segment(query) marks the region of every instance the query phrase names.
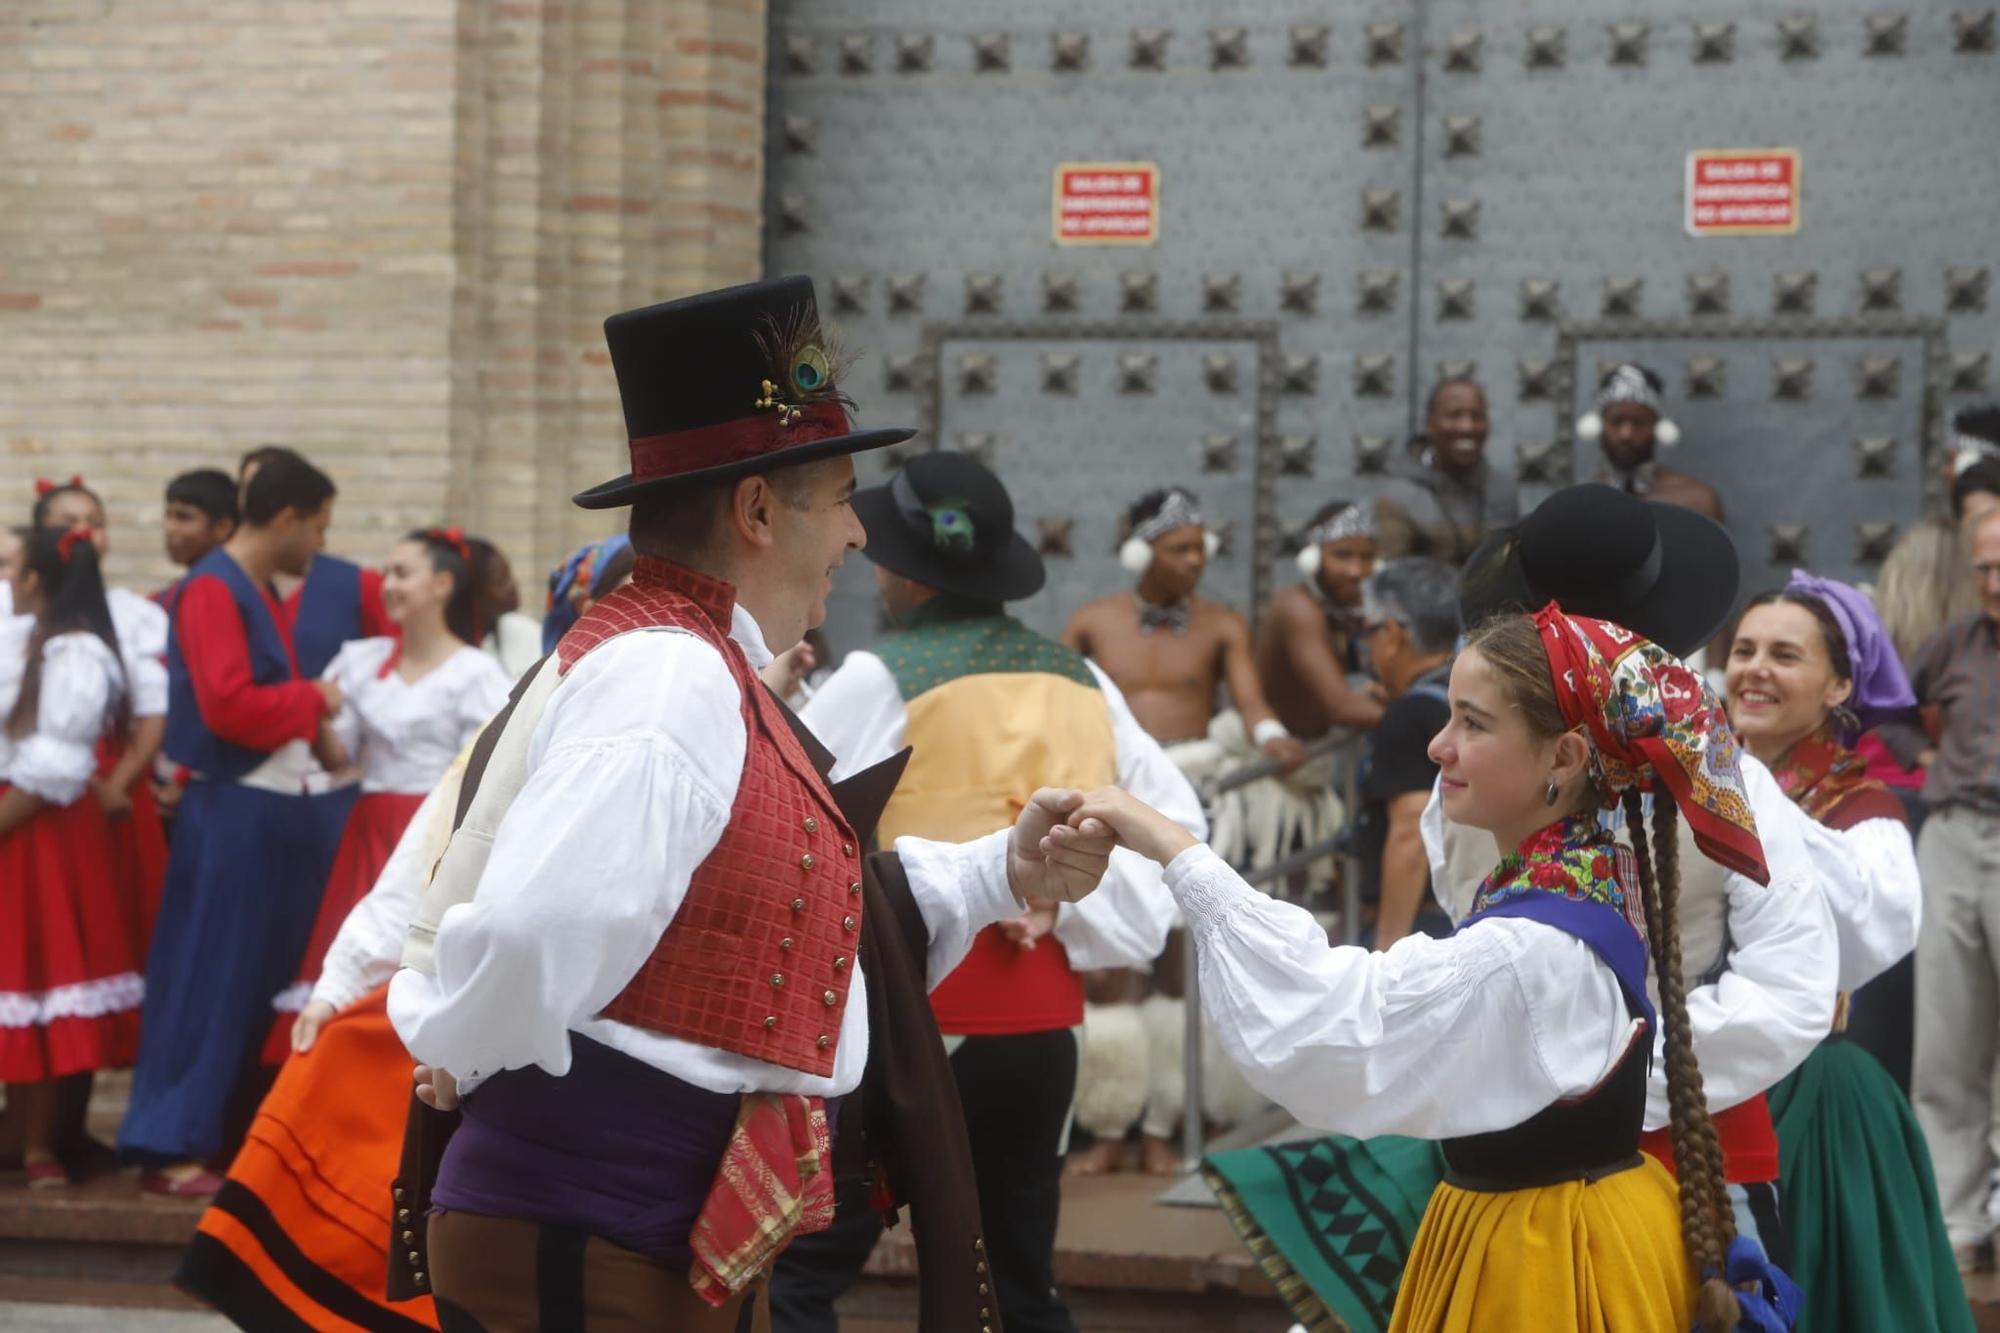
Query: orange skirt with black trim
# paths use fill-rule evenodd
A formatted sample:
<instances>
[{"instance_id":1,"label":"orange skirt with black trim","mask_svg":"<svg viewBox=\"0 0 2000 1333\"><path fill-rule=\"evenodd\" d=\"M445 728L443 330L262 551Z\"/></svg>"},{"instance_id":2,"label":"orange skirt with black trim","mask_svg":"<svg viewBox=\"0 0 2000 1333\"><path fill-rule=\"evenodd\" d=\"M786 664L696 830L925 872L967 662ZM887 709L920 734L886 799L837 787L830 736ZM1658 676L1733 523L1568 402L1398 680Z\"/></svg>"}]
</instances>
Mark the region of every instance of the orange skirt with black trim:
<instances>
[{"instance_id":1,"label":"orange skirt with black trim","mask_svg":"<svg viewBox=\"0 0 2000 1333\"><path fill-rule=\"evenodd\" d=\"M396 1220L391 1195L409 1102L412 1062L385 1015L387 987L377 988L324 1024L311 1051L288 1059L257 1115L221 1191L205 1214L174 1278L179 1287L212 1304L241 1327L263 1330L360 1330L411 1333L439 1328L431 1299L392 1304L386 1299L387 1253Z\"/></svg>"}]
</instances>

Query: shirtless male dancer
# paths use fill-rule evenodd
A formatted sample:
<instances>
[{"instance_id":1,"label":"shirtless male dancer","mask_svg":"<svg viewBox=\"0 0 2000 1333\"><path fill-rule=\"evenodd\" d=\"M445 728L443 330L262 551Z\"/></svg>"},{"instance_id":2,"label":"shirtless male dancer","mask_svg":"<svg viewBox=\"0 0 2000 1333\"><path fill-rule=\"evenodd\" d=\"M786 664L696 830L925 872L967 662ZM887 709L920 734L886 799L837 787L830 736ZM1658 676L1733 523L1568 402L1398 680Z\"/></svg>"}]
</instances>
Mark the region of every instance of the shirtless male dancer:
<instances>
[{"instance_id":1,"label":"shirtless male dancer","mask_svg":"<svg viewBox=\"0 0 2000 1333\"><path fill-rule=\"evenodd\" d=\"M1363 623L1363 584L1375 569L1378 550L1371 507L1337 500L1319 510L1308 529L1297 562L1304 579L1277 591L1260 619L1255 636L1255 662L1269 701L1280 721L1300 740L1314 741L1337 727L1366 731L1378 723L1386 706L1374 692L1349 682L1362 667L1355 656Z\"/></svg>"},{"instance_id":2,"label":"shirtless male dancer","mask_svg":"<svg viewBox=\"0 0 2000 1333\"><path fill-rule=\"evenodd\" d=\"M1121 690L1135 718L1186 770L1191 750L1207 750L1219 687L1226 684L1241 724L1221 765L1231 769L1262 754L1292 771L1304 760L1304 750L1265 700L1247 621L1237 610L1195 594L1216 545L1191 491L1175 487L1148 493L1128 509L1120 562L1138 581L1133 591L1096 599L1074 613L1061 639L1096 663ZM1179 1166L1179 1152L1171 1138L1180 1095L1168 1088L1179 1075L1179 1002L1184 986L1180 932L1175 931L1150 976L1118 968L1087 975L1085 988L1092 1007L1085 1022L1099 1059L1091 1056L1089 1040L1080 1079L1078 1122L1098 1136L1093 1147L1073 1160L1072 1171L1087 1175L1117 1169L1122 1160L1120 1111L1093 1116L1093 1091L1113 1078L1132 1096L1110 1096L1103 1105L1147 1109L1142 1125L1142 1164L1149 1173L1170 1174ZM1142 1035L1131 1022L1150 995L1143 1021L1150 1031ZM1129 1050L1132 1058L1099 1063L1114 1050ZM1199 771L1190 778L1220 775Z\"/></svg>"}]
</instances>

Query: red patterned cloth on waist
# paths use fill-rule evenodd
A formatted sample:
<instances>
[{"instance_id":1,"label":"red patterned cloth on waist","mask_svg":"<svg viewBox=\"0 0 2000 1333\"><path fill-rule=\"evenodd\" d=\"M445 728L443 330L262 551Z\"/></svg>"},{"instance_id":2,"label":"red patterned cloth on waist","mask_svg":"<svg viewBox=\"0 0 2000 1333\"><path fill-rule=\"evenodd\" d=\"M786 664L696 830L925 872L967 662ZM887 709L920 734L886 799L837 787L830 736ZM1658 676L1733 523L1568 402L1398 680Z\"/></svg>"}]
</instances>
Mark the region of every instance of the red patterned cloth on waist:
<instances>
[{"instance_id":1,"label":"red patterned cloth on waist","mask_svg":"<svg viewBox=\"0 0 2000 1333\"><path fill-rule=\"evenodd\" d=\"M696 1293L710 1306L722 1307L773 1262L794 1237L825 1230L833 1223L834 1201L830 1130L823 1099L794 1094L752 1093L744 1095L737 1123L690 1237L695 1262L689 1278Z\"/></svg>"}]
</instances>

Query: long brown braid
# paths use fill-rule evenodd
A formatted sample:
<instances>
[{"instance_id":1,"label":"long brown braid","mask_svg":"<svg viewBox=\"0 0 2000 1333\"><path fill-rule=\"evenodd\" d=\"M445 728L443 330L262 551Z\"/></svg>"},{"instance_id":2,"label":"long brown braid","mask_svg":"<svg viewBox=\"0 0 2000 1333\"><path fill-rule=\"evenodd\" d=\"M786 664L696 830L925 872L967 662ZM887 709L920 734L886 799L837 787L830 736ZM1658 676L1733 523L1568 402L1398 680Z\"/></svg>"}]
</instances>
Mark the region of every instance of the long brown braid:
<instances>
[{"instance_id":1,"label":"long brown braid","mask_svg":"<svg viewBox=\"0 0 2000 1333\"><path fill-rule=\"evenodd\" d=\"M1734 1215L1728 1199L1720 1144L1707 1110L1688 1017L1679 932L1678 810L1664 789L1654 797L1653 836L1648 838L1639 793L1628 790L1621 799L1634 852L1665 1041L1670 1132L1675 1158L1683 1244L1694 1272L1715 1274L1696 1285L1696 1313L1703 1333L1728 1333L1740 1324L1741 1312L1735 1293L1722 1278L1727 1249L1735 1235ZM1553 740L1568 729L1555 695L1547 653L1532 619L1508 615L1488 621L1470 634L1465 650L1478 653L1499 679L1509 701L1520 709L1531 734L1541 741Z\"/></svg>"},{"instance_id":2,"label":"long brown braid","mask_svg":"<svg viewBox=\"0 0 2000 1333\"><path fill-rule=\"evenodd\" d=\"M1687 1011L1679 932L1678 817L1672 797L1662 789L1655 794L1652 838L1648 839L1640 793L1629 788L1621 798L1635 858L1660 1004L1664 1037L1671 1140L1674 1154L1684 1245L1697 1274L1711 1274L1696 1287L1696 1314L1703 1333L1729 1333L1741 1320L1736 1294L1722 1277L1728 1246L1735 1236L1734 1215L1727 1196L1722 1150L1707 1109Z\"/></svg>"}]
</instances>

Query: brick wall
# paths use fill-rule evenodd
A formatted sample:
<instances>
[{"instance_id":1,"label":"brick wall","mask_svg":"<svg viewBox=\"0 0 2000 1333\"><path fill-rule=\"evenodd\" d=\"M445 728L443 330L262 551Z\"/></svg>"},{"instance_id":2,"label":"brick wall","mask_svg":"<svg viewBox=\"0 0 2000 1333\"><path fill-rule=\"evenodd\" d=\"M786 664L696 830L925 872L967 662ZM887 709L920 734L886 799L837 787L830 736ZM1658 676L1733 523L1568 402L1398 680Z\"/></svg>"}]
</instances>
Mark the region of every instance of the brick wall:
<instances>
[{"instance_id":1,"label":"brick wall","mask_svg":"<svg viewBox=\"0 0 2000 1333\"><path fill-rule=\"evenodd\" d=\"M451 520L500 542L529 590L562 552L618 520L573 509L567 495L623 469L622 424L598 325L609 312L758 274L765 27L762 0L582 0L545 4L460 0L214 0L201 4L19 0L0 8L0 515L27 509L34 476L86 475L112 509L115 578L144 588L168 574L156 537L161 488L169 475L271 440L295 445L328 467L341 486L333 549L373 560L408 526Z\"/></svg>"}]
</instances>

